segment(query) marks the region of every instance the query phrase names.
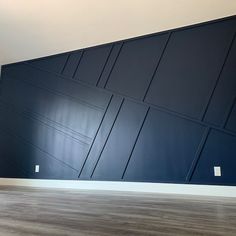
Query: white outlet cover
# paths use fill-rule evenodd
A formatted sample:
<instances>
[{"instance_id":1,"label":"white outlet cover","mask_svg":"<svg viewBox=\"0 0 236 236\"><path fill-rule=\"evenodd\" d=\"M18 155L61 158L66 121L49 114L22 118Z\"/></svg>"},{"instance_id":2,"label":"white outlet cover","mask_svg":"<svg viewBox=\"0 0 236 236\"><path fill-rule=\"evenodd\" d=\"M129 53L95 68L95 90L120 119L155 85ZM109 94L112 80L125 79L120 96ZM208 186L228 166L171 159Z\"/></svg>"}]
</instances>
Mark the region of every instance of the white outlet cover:
<instances>
[{"instance_id":1,"label":"white outlet cover","mask_svg":"<svg viewBox=\"0 0 236 236\"><path fill-rule=\"evenodd\" d=\"M35 165L35 172L38 173L39 171L39 165Z\"/></svg>"},{"instance_id":2,"label":"white outlet cover","mask_svg":"<svg viewBox=\"0 0 236 236\"><path fill-rule=\"evenodd\" d=\"M214 166L214 176L221 176L221 167L219 166Z\"/></svg>"}]
</instances>

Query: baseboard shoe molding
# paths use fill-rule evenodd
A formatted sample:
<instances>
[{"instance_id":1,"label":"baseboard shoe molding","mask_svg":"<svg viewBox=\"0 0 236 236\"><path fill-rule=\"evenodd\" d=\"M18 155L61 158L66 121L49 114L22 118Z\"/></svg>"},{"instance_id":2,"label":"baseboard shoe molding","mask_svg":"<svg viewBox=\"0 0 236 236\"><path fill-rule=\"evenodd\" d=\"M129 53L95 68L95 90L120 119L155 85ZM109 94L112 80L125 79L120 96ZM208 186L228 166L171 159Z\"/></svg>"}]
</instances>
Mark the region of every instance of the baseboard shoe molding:
<instances>
[{"instance_id":1,"label":"baseboard shoe molding","mask_svg":"<svg viewBox=\"0 0 236 236\"><path fill-rule=\"evenodd\" d=\"M85 181L63 180L54 180L32 179L27 179L5 178L0 178L0 186L22 186L31 187L54 188L66 189L89 190L119 191L139 192L148 193L178 194L195 195L206 196L229 197L236 197L236 186L203 185L177 184L155 183L129 182L98 181Z\"/></svg>"}]
</instances>

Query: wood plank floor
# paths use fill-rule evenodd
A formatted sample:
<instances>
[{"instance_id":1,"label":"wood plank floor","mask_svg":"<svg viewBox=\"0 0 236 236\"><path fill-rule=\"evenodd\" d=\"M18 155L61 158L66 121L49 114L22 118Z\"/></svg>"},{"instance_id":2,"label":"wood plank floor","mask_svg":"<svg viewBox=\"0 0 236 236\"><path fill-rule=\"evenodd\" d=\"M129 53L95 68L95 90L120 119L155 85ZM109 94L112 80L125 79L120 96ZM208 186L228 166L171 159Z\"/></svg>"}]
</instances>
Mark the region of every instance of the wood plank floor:
<instances>
[{"instance_id":1,"label":"wood plank floor","mask_svg":"<svg viewBox=\"0 0 236 236\"><path fill-rule=\"evenodd\" d=\"M55 236L60 235L80 236L85 235L99 236L116 235L179 235L183 236L188 235L213 235L236 236L236 198L216 198L176 195L170 195L117 192L86 191L43 189L17 187L0 187L0 236L25 235L40 235L44 236L51 235Z\"/></svg>"}]
</instances>

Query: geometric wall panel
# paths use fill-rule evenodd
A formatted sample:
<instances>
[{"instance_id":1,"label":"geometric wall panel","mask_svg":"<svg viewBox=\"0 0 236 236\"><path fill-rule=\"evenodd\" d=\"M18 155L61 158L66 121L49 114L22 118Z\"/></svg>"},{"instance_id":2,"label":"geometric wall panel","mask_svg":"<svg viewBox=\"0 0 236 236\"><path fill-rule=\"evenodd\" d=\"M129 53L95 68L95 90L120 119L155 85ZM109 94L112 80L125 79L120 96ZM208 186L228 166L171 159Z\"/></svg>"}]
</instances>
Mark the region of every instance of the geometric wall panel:
<instances>
[{"instance_id":1,"label":"geometric wall panel","mask_svg":"<svg viewBox=\"0 0 236 236\"><path fill-rule=\"evenodd\" d=\"M107 61L103 71L102 72L98 82L97 81L97 86L100 88L104 88L106 86L108 79L113 67L116 63L117 58L119 54L123 44L122 42L117 42L119 43L113 43L112 49L110 53Z\"/></svg>"},{"instance_id":2,"label":"geometric wall panel","mask_svg":"<svg viewBox=\"0 0 236 236\"><path fill-rule=\"evenodd\" d=\"M191 182L198 183L203 183L207 184L211 183L218 184L226 184L235 185L236 181L235 169L236 167L236 137L231 135L227 134L214 130L212 130L208 138L199 160L199 161L192 177ZM221 171L222 177L214 177L214 166L221 166Z\"/></svg>"},{"instance_id":3,"label":"geometric wall panel","mask_svg":"<svg viewBox=\"0 0 236 236\"><path fill-rule=\"evenodd\" d=\"M61 73L61 71L62 71L68 55L66 54L60 54L62 55L51 56L40 59L36 59L31 61L29 61L29 63L37 67L53 72L57 73Z\"/></svg>"},{"instance_id":4,"label":"geometric wall panel","mask_svg":"<svg viewBox=\"0 0 236 236\"><path fill-rule=\"evenodd\" d=\"M120 41L28 61L5 65L1 69L0 93L0 177L56 179L134 181L184 183L236 185L235 171L236 161L236 15L228 18ZM214 166L222 166L222 177L214 176ZM35 165L40 165L39 173L34 172Z\"/></svg>"},{"instance_id":5,"label":"geometric wall panel","mask_svg":"<svg viewBox=\"0 0 236 236\"><path fill-rule=\"evenodd\" d=\"M69 166L76 170L80 170L83 162L88 152L91 141L87 140L82 141L74 136L68 134L47 124L41 120L28 115L22 112L18 111L11 106L4 104L0 103L0 113L5 115L0 117L0 128L6 130L10 133L12 133L26 141L32 145L44 151L53 158L65 163Z\"/></svg>"},{"instance_id":6,"label":"geometric wall panel","mask_svg":"<svg viewBox=\"0 0 236 236\"><path fill-rule=\"evenodd\" d=\"M195 156L196 151L200 142L205 128L202 125L180 118L152 109L151 109L148 115L133 152L126 172L124 176L124 180L137 181L164 182L184 182L192 162Z\"/></svg>"},{"instance_id":7,"label":"geometric wall panel","mask_svg":"<svg viewBox=\"0 0 236 236\"><path fill-rule=\"evenodd\" d=\"M93 93L85 87L86 95L83 90L84 87L79 86L81 94L77 94L73 97L69 96L70 95L64 96L53 91L43 87L40 83L40 81L30 81L30 83L26 80L21 80L21 78L15 79L9 73L6 80L2 81L5 89L2 93L2 100L8 103L13 104L21 109L25 109L30 112L35 114L38 117L66 128L83 137L93 138L103 115L106 104L109 100L109 95L95 91L95 96L93 99ZM58 81L57 76L54 80L54 84ZM81 95L81 99L77 99L77 95ZM91 96L87 98L86 96L91 94ZM73 84L74 88L77 85ZM57 90L61 89L59 86ZM73 89L72 91L71 95L73 95ZM62 89L66 90L66 87Z\"/></svg>"},{"instance_id":8,"label":"geometric wall panel","mask_svg":"<svg viewBox=\"0 0 236 236\"><path fill-rule=\"evenodd\" d=\"M70 53L67 61L66 62L62 72L63 75L69 78L72 78L74 75L76 71L77 67L79 64L80 60L82 56L82 52L81 50L79 51Z\"/></svg>"},{"instance_id":9,"label":"geometric wall panel","mask_svg":"<svg viewBox=\"0 0 236 236\"><path fill-rule=\"evenodd\" d=\"M90 179L93 173L94 168L96 167L97 161L98 161L102 151L110 132L111 132L117 116L121 107L123 98L119 96L113 96L106 112L103 121L100 126L96 136L95 136L93 144L90 150L79 177L81 178L79 179Z\"/></svg>"},{"instance_id":10,"label":"geometric wall panel","mask_svg":"<svg viewBox=\"0 0 236 236\"><path fill-rule=\"evenodd\" d=\"M97 83L103 70L111 49L111 45L108 46L96 47L90 49L86 49L81 57L81 59L77 68L74 78L76 79L95 86Z\"/></svg>"},{"instance_id":11,"label":"geometric wall panel","mask_svg":"<svg viewBox=\"0 0 236 236\"><path fill-rule=\"evenodd\" d=\"M97 109L105 109L109 101L111 94L106 91L98 89L95 87L87 86L78 82L72 80L68 80L57 75L36 69L29 66L26 64L21 63L9 66L4 69L3 74L7 79L2 83L7 83L8 78L23 82L31 85L51 92L60 96L67 97L72 100L74 100L87 105L90 107L93 107ZM35 96L31 97L34 98Z\"/></svg>"},{"instance_id":12,"label":"geometric wall panel","mask_svg":"<svg viewBox=\"0 0 236 236\"><path fill-rule=\"evenodd\" d=\"M232 106L235 98L236 98L236 40L234 37L234 43L233 41L232 47L230 51L221 75L220 78L219 83L218 83L207 111L206 114L204 121L211 123L218 126L224 125L225 120L226 120Z\"/></svg>"},{"instance_id":13,"label":"geometric wall panel","mask_svg":"<svg viewBox=\"0 0 236 236\"><path fill-rule=\"evenodd\" d=\"M213 89L219 74L235 32L236 26L236 20L230 20L214 24L206 25L178 31L172 33L171 37L152 83L146 99L147 102L185 115L193 118L200 119L205 106L206 106L212 90Z\"/></svg>"},{"instance_id":14,"label":"geometric wall panel","mask_svg":"<svg viewBox=\"0 0 236 236\"><path fill-rule=\"evenodd\" d=\"M122 175L132 149L146 113L148 107L129 101L123 103L120 111L108 140L101 154L100 159L92 176L92 178L102 180L117 180L121 179Z\"/></svg>"},{"instance_id":15,"label":"geometric wall panel","mask_svg":"<svg viewBox=\"0 0 236 236\"><path fill-rule=\"evenodd\" d=\"M168 38L168 34L164 34L156 36L131 40L132 41L125 42L121 50L116 63L112 71L107 84L106 88L131 97L142 100L151 79L159 60L165 44Z\"/></svg>"},{"instance_id":16,"label":"geometric wall panel","mask_svg":"<svg viewBox=\"0 0 236 236\"><path fill-rule=\"evenodd\" d=\"M5 89L3 95L3 100L18 107L36 115L38 117L43 117L41 118L50 122L66 128L75 132L79 135L91 138L94 136L97 128L101 119L104 111L95 109L84 104L70 99L67 97L59 96L53 93L43 89L38 88L29 84L14 80L8 78L7 83L5 83ZM24 96L21 94L24 93Z\"/></svg>"},{"instance_id":17,"label":"geometric wall panel","mask_svg":"<svg viewBox=\"0 0 236 236\"><path fill-rule=\"evenodd\" d=\"M76 179L77 171L57 160L52 158L46 153L25 142L21 139L13 134L0 130L0 142L1 158L5 164L0 166L0 173L5 172L5 177L12 177L35 178L58 179ZM40 172L35 174L34 169L35 165L40 165ZM7 172L11 173L10 175L6 175L6 167L8 167ZM14 177L12 171L12 170L16 170ZM21 174L17 169L17 168L21 170Z\"/></svg>"}]
</instances>

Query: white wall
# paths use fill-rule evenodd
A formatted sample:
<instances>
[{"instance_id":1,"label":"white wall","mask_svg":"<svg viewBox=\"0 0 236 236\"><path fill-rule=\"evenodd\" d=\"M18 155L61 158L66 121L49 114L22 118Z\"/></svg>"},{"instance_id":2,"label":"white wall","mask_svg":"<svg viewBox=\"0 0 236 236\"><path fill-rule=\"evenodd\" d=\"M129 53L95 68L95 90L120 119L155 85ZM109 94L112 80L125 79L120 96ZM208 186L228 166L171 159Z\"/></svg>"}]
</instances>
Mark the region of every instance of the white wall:
<instances>
[{"instance_id":1,"label":"white wall","mask_svg":"<svg viewBox=\"0 0 236 236\"><path fill-rule=\"evenodd\" d=\"M118 40L168 29L192 24L236 14L236 0L0 0L0 64L9 63L67 51Z\"/></svg>"}]
</instances>

